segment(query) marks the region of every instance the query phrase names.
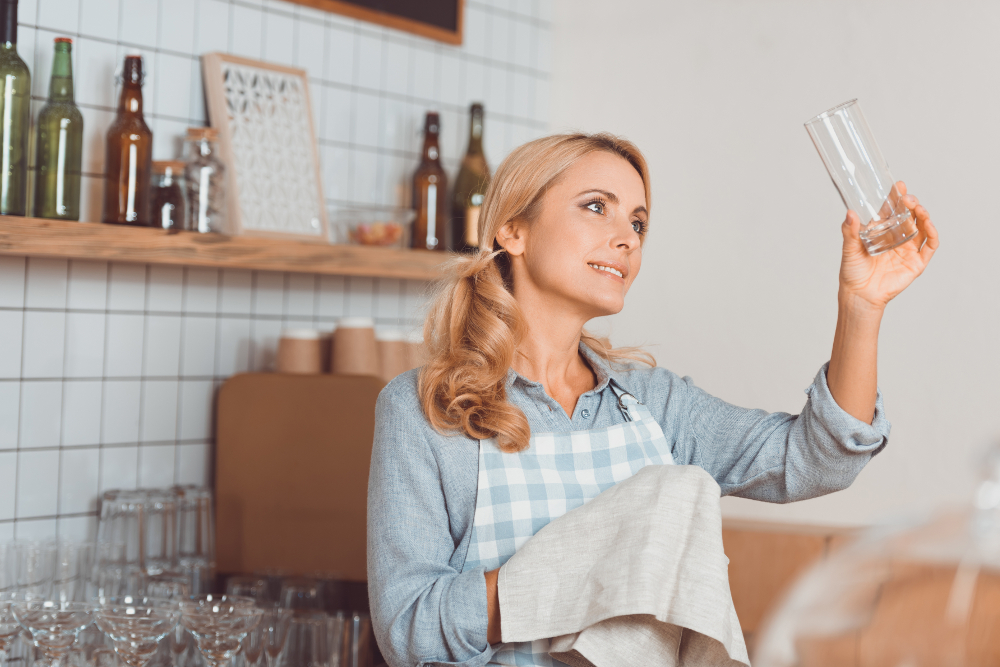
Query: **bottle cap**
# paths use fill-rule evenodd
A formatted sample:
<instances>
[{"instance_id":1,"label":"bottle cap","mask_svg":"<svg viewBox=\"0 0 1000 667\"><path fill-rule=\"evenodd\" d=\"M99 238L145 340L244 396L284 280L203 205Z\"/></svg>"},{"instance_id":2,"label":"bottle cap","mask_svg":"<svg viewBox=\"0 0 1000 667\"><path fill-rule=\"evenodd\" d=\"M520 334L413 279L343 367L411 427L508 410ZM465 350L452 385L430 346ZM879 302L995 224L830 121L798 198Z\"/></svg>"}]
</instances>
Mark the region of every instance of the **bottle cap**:
<instances>
[{"instance_id":1,"label":"bottle cap","mask_svg":"<svg viewBox=\"0 0 1000 667\"><path fill-rule=\"evenodd\" d=\"M187 138L190 140L194 139L199 140L215 141L218 140L219 133L217 129L210 127L189 127L187 130Z\"/></svg>"},{"instance_id":2,"label":"bottle cap","mask_svg":"<svg viewBox=\"0 0 1000 667\"><path fill-rule=\"evenodd\" d=\"M54 43L65 43L72 44L72 39L68 37L58 37L54 38Z\"/></svg>"}]
</instances>

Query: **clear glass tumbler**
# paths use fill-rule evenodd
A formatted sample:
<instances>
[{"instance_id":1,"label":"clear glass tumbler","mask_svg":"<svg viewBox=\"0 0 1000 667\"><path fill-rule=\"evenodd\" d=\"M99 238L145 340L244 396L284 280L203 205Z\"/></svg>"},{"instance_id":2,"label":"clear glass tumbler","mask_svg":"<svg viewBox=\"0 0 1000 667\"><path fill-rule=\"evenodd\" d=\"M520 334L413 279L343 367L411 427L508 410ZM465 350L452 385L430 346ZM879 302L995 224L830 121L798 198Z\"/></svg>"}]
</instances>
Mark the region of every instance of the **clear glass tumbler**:
<instances>
[{"instance_id":1,"label":"clear glass tumbler","mask_svg":"<svg viewBox=\"0 0 1000 667\"><path fill-rule=\"evenodd\" d=\"M876 255L889 250L913 238L917 233L916 224L909 210L902 201L886 162L881 153L857 100L854 99L832 108L805 123L805 127L810 136L847 208L856 212L861 220L861 239L869 254Z\"/></svg>"}]
</instances>

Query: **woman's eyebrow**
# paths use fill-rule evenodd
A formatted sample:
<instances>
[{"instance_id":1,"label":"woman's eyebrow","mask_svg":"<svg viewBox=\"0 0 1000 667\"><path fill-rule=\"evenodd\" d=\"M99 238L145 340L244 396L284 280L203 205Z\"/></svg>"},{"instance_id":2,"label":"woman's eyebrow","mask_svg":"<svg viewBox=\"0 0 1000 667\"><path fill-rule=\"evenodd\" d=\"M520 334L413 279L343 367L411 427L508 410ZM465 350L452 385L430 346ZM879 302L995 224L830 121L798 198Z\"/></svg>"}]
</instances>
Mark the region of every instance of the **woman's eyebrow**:
<instances>
[{"instance_id":1,"label":"woman's eyebrow","mask_svg":"<svg viewBox=\"0 0 1000 667\"><path fill-rule=\"evenodd\" d=\"M648 215L648 212L645 206L638 206L633 210L633 214L643 213L644 214Z\"/></svg>"},{"instance_id":2,"label":"woman's eyebrow","mask_svg":"<svg viewBox=\"0 0 1000 667\"><path fill-rule=\"evenodd\" d=\"M619 198L614 193L604 190L597 188L591 188L583 191L578 194L577 197L592 193L600 193L605 197L611 202L616 204L620 203Z\"/></svg>"}]
</instances>

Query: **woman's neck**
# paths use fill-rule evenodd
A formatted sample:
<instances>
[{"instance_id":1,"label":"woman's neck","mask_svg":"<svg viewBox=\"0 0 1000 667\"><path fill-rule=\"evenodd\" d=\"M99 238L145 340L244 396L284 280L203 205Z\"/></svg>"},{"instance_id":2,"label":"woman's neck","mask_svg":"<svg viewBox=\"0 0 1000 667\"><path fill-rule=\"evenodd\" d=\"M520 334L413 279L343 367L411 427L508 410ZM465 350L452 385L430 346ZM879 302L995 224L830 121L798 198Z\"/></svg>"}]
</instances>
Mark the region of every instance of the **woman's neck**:
<instances>
[{"instance_id":1,"label":"woman's neck","mask_svg":"<svg viewBox=\"0 0 1000 667\"><path fill-rule=\"evenodd\" d=\"M515 351L512 367L517 373L529 380L541 383L548 395L557 401L571 419L580 395L594 388L597 378L580 353L579 348L584 323L580 318L540 304L525 303L518 299L528 330Z\"/></svg>"}]
</instances>

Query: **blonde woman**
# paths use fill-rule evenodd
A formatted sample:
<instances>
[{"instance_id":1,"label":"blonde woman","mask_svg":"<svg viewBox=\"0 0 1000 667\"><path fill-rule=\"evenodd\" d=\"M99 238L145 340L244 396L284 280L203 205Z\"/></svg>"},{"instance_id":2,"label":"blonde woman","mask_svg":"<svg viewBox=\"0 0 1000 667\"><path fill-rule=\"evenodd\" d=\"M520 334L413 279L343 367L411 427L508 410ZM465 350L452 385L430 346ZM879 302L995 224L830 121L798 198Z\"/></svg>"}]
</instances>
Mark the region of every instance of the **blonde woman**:
<instances>
[{"instance_id":1,"label":"blonde woman","mask_svg":"<svg viewBox=\"0 0 1000 667\"><path fill-rule=\"evenodd\" d=\"M880 256L869 257L859 240L859 217L850 211L844 223L838 318L831 357L815 377L800 415L742 409L715 398L633 350L617 350L583 330L589 319L619 312L641 267L643 243L650 228L650 183L645 160L634 144L614 136L573 134L542 138L515 149L498 169L481 209L479 254L456 260L424 326L431 357L423 368L396 377L380 395L369 488L368 573L373 624L381 650L392 667L423 665L553 665L544 642L502 644L496 572L542 526L651 464L700 465L718 481L723 493L772 502L791 502L846 489L869 460L886 446L889 429L876 383L877 335L884 307L925 269L939 243L927 211L899 185L920 229L917 239Z\"/></svg>"}]
</instances>

